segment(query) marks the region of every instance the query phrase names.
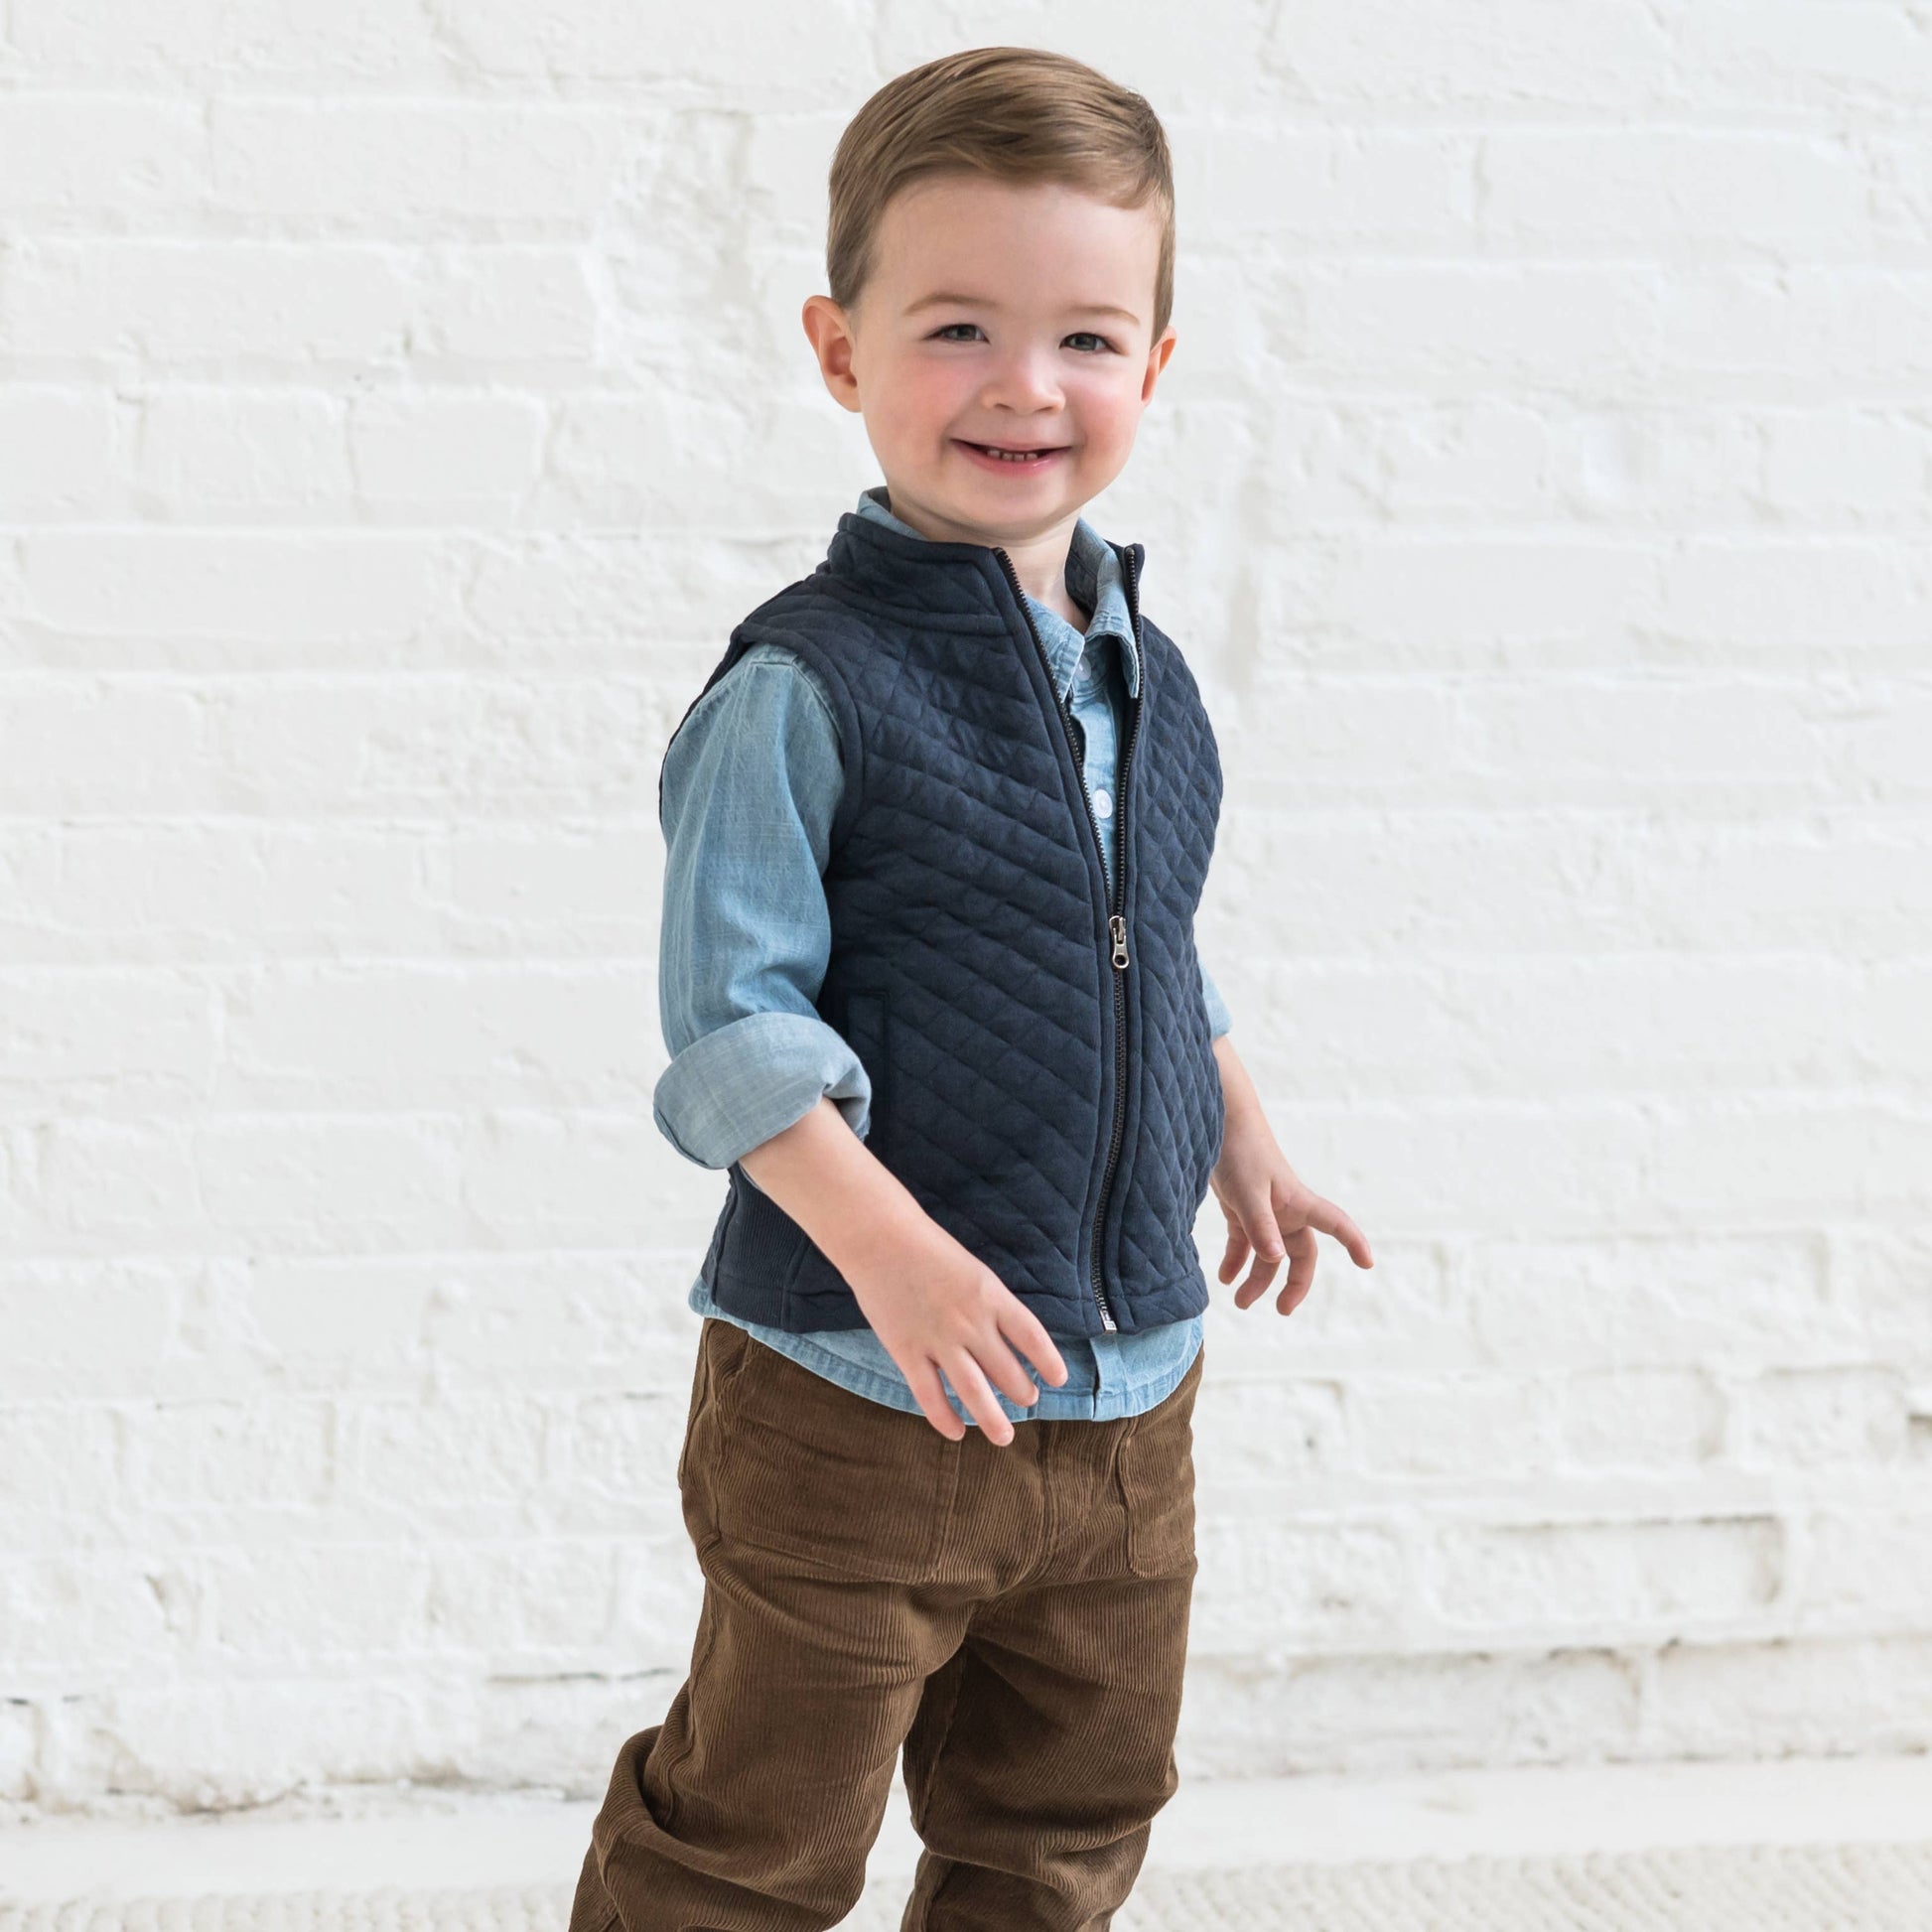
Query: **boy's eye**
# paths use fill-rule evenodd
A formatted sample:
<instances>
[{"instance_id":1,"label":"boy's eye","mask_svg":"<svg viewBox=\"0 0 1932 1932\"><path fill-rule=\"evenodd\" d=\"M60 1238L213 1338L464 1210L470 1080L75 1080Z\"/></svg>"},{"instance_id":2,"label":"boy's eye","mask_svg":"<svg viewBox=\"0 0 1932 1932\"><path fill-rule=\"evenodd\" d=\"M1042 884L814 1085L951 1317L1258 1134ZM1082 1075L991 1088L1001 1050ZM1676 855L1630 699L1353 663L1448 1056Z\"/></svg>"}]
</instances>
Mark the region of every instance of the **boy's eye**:
<instances>
[{"instance_id":1,"label":"boy's eye","mask_svg":"<svg viewBox=\"0 0 1932 1932\"><path fill-rule=\"evenodd\" d=\"M1076 332L1065 339L1069 342L1082 339L1089 340L1097 344L1100 350L1110 350L1113 346L1108 340L1093 332ZM945 326L934 332L935 339L950 339L950 332L954 330L976 330L979 325L961 322ZM1090 353L1099 351L1086 351Z\"/></svg>"}]
</instances>

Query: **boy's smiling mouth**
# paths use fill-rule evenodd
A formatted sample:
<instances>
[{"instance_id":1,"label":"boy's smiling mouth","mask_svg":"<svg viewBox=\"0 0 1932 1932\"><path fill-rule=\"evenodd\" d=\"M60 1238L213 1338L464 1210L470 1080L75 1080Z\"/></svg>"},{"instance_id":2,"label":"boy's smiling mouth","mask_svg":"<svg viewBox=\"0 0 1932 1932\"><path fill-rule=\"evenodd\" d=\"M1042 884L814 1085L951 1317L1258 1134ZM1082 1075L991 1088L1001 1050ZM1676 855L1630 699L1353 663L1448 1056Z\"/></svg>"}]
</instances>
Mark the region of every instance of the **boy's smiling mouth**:
<instances>
[{"instance_id":1,"label":"boy's smiling mouth","mask_svg":"<svg viewBox=\"0 0 1932 1932\"><path fill-rule=\"evenodd\" d=\"M1039 470L1051 466L1058 456L1065 453L1066 446L994 445L973 443L963 439L953 440L982 467L1012 470Z\"/></svg>"}]
</instances>

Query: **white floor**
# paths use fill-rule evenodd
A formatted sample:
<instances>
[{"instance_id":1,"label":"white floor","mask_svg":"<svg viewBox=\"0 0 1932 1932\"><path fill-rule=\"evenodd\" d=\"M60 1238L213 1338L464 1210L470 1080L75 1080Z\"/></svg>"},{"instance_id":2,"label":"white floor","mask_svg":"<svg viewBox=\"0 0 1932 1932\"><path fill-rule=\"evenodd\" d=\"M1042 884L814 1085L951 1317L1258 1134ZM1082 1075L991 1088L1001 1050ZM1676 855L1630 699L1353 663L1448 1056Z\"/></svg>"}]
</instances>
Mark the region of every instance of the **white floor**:
<instances>
[{"instance_id":1,"label":"white floor","mask_svg":"<svg viewBox=\"0 0 1932 1932\"><path fill-rule=\"evenodd\" d=\"M1704 1845L1922 1842L1932 1839L1932 1756L1449 1773L1386 1780L1312 1778L1260 1782L1186 1781L1156 1822L1147 1868L1552 1854ZM505 1884L574 1883L598 1803L532 1796L478 1798L401 1786L329 1791L254 1813L167 1822L108 1823L56 1820L0 1828L0 1904L47 1903L77 1896L126 1898L320 1890L479 1888ZM919 1848L897 1786L870 1865L872 1877L911 1869Z\"/></svg>"}]
</instances>

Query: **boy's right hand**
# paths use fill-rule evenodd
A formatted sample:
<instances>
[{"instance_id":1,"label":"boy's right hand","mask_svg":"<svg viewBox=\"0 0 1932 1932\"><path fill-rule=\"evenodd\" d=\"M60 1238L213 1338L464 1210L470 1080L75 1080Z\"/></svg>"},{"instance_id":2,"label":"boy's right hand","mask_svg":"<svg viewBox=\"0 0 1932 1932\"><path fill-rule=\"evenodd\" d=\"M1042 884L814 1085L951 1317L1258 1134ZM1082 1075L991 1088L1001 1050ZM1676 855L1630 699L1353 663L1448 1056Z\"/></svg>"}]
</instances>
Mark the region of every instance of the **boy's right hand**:
<instances>
[{"instance_id":1,"label":"boy's right hand","mask_svg":"<svg viewBox=\"0 0 1932 1932\"><path fill-rule=\"evenodd\" d=\"M741 1164L757 1184L799 1224L838 1270L934 1428L950 1441L962 1440L966 1427L947 1401L941 1372L992 1442L1005 1447L1015 1431L993 1392L995 1386L1021 1406L1036 1400L1037 1388L1009 1345L1019 1346L1056 1388L1068 1378L1064 1361L1040 1321L998 1276L933 1219L906 1187L854 1135L834 1101L824 1095L798 1121L742 1157Z\"/></svg>"},{"instance_id":2,"label":"boy's right hand","mask_svg":"<svg viewBox=\"0 0 1932 1932\"><path fill-rule=\"evenodd\" d=\"M1009 1446L1016 1427L999 1406L994 1387L1022 1406L1037 1400L1037 1386L1013 1351L1017 1346L1055 1387L1067 1380L1066 1367L1044 1325L994 1272L929 1216L922 1214L908 1225L897 1224L876 1244L846 1254L840 1270L880 1340L899 1368L930 1424L949 1440L961 1440L967 1427L948 1403L940 1372L993 1444Z\"/></svg>"}]
</instances>

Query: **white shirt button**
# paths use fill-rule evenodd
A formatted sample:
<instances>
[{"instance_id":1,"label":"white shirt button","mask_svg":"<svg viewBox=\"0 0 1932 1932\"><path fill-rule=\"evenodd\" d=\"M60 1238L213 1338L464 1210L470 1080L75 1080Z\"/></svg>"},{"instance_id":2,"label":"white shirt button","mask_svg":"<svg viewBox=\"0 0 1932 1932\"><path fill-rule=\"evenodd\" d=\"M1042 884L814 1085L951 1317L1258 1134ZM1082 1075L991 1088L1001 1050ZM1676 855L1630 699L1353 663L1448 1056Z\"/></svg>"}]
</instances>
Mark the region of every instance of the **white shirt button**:
<instances>
[{"instance_id":1,"label":"white shirt button","mask_svg":"<svg viewBox=\"0 0 1932 1932\"><path fill-rule=\"evenodd\" d=\"M1113 802L1108 789L1102 788L1095 791L1093 797L1094 809L1097 817L1104 820L1112 816Z\"/></svg>"}]
</instances>

